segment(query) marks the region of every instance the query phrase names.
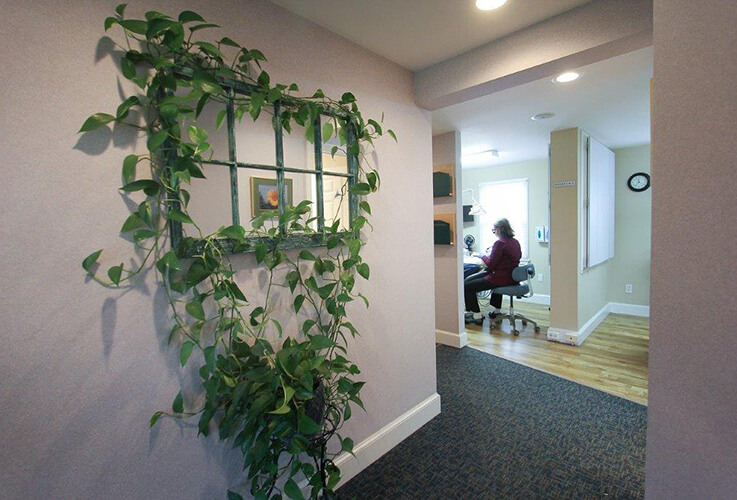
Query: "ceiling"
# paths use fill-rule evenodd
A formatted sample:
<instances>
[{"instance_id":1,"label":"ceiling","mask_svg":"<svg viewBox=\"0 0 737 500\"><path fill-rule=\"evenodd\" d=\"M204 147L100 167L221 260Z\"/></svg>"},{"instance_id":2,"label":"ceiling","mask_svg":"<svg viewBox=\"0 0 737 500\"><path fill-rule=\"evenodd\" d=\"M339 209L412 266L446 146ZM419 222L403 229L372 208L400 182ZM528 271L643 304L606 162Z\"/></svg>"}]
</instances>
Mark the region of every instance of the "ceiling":
<instances>
[{"instance_id":1,"label":"ceiling","mask_svg":"<svg viewBox=\"0 0 737 500\"><path fill-rule=\"evenodd\" d=\"M588 2L589 0L510 0L500 8L492 11L481 11L475 7L475 0L270 0L273 2L413 71L433 65Z\"/></svg>"},{"instance_id":2,"label":"ceiling","mask_svg":"<svg viewBox=\"0 0 737 500\"><path fill-rule=\"evenodd\" d=\"M650 143L650 80L652 76L653 54L651 47L575 69L582 76L577 80L566 84L553 83L550 77L432 112L433 135L455 130L460 130L462 146L462 168L476 168L546 158L550 131L580 126L609 148L621 148ZM540 121L531 121L530 116L544 112L556 113L555 117ZM495 158L490 154L474 154L489 149L499 150L499 157Z\"/></svg>"}]
</instances>

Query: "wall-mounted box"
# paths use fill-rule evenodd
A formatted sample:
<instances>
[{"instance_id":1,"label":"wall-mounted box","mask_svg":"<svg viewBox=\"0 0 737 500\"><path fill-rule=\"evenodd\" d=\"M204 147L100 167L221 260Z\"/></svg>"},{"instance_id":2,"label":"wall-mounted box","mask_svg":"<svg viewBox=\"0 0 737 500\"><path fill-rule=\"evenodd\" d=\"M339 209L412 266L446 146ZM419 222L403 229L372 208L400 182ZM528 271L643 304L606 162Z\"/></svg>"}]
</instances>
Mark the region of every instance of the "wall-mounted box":
<instances>
[{"instance_id":1,"label":"wall-mounted box","mask_svg":"<svg viewBox=\"0 0 737 500\"><path fill-rule=\"evenodd\" d=\"M434 214L434 244L439 245L455 245L455 215L451 213L446 214Z\"/></svg>"},{"instance_id":2,"label":"wall-mounted box","mask_svg":"<svg viewBox=\"0 0 737 500\"><path fill-rule=\"evenodd\" d=\"M463 222L474 222L474 216L470 214L470 210L472 209L473 205L464 205L462 206L463 212Z\"/></svg>"},{"instance_id":3,"label":"wall-mounted box","mask_svg":"<svg viewBox=\"0 0 737 500\"><path fill-rule=\"evenodd\" d=\"M453 188L454 184L454 180L455 164L449 164L447 165L438 165L433 168L433 196L436 197L453 196L454 194Z\"/></svg>"}]
</instances>

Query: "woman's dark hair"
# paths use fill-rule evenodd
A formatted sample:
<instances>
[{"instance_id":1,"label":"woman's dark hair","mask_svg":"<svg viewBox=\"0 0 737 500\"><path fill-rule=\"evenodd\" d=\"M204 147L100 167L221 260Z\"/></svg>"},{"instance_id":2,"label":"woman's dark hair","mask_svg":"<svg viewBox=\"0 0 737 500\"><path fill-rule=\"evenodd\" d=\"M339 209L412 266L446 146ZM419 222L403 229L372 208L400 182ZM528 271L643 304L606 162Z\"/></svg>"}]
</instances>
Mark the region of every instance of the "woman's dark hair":
<instances>
[{"instance_id":1,"label":"woman's dark hair","mask_svg":"<svg viewBox=\"0 0 737 500\"><path fill-rule=\"evenodd\" d=\"M497 221L493 226L498 229L501 236L507 238L513 238L515 234L511 227L509 222L507 218L502 218Z\"/></svg>"}]
</instances>

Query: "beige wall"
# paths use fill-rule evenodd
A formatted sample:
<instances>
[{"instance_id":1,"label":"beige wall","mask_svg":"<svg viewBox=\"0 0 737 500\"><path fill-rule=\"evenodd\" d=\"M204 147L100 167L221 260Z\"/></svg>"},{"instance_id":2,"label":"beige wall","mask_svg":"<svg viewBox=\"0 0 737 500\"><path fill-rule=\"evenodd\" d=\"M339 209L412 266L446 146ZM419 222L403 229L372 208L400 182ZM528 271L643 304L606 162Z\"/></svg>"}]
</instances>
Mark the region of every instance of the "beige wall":
<instances>
[{"instance_id":1,"label":"beige wall","mask_svg":"<svg viewBox=\"0 0 737 500\"><path fill-rule=\"evenodd\" d=\"M579 128L551 132L550 184L551 208L551 236L550 246L551 266L551 309L550 326L568 330L578 330L578 277L579 271L578 246L578 208L579 204L578 191L578 156L580 139ZM575 181L575 186L554 187L555 182Z\"/></svg>"},{"instance_id":2,"label":"beige wall","mask_svg":"<svg viewBox=\"0 0 737 500\"><path fill-rule=\"evenodd\" d=\"M733 291L737 276L737 217L737 177L734 172L737 155L737 102L734 91L737 80L737 4L732 0L655 0L654 56L653 153L652 174L653 181L652 270L646 494L650 499L697 498L733 498L737 489L737 369L736 354L737 296Z\"/></svg>"},{"instance_id":3,"label":"beige wall","mask_svg":"<svg viewBox=\"0 0 737 500\"><path fill-rule=\"evenodd\" d=\"M614 150L616 159L615 216L615 254L609 267L608 290L608 299L612 302L649 306L650 300L651 236L652 200L652 188L640 193L633 192L627 186L627 180L634 173L641 172L650 173L650 145ZM625 287L628 283L633 285L633 294L625 293Z\"/></svg>"},{"instance_id":4,"label":"beige wall","mask_svg":"<svg viewBox=\"0 0 737 500\"><path fill-rule=\"evenodd\" d=\"M444 165L451 164L455 165L453 196L433 198L435 213L442 214L452 213L456 215L455 224L456 241L454 245L434 245L435 261L435 320L437 329L454 334L460 334L464 331L463 314L464 306L463 302L462 267L462 222L461 201L460 134L456 131L432 137L432 151L433 165Z\"/></svg>"},{"instance_id":5,"label":"beige wall","mask_svg":"<svg viewBox=\"0 0 737 500\"><path fill-rule=\"evenodd\" d=\"M548 175L548 159L543 159L503 165L463 170L463 189L473 188L475 198L479 199L479 184L486 182L492 182L524 178L528 180L529 220L529 250L531 262L535 264L536 272L543 275L543 281L539 282L536 276L533 286L534 294L549 295L550 291L549 259L548 244L536 242L535 226L548 225L548 188L549 184ZM480 227L479 219L477 216L474 222L463 223L463 232L474 236L477 242L474 247L474 252L481 252L479 235ZM463 200L463 204L471 204L471 198L467 195Z\"/></svg>"},{"instance_id":6,"label":"beige wall","mask_svg":"<svg viewBox=\"0 0 737 500\"><path fill-rule=\"evenodd\" d=\"M106 266L129 260L132 245L116 236L129 208L119 193L120 165L126 154L146 149L143 141L125 129L102 130L80 137L75 133L85 118L96 111L113 111L122 94L131 92L108 53L110 42L101 39L103 18L112 13L117 2L29 1L3 1L0 28L3 106L3 150L0 222L0 280L6 293L0 304L0 401L3 442L0 448L0 473L3 498L217 498L242 479L240 455L214 437L198 439L196 428L167 420L150 431L147 422L154 410L166 409L181 386L195 385L198 375L180 370L177 349L166 346L169 319L166 301L151 272L129 289L107 290L85 280L80 262L91 251L105 247L102 260ZM265 1L231 0L194 5L185 1L161 0L154 7L173 14L192 8L225 28L219 33L266 52L273 81L297 81L305 94L322 85L330 96L353 90L367 117L386 113L386 123L397 131L400 143L387 139L377 143L377 156L383 181L381 192L372 198L374 230L364 253L371 266L371 282L359 285L372 302L368 313L356 307L351 313L363 336L351 344L350 355L362 369L361 378L368 382L362 394L368 413L356 412L343 431L358 443L435 392L431 201L431 131L429 115L414 105L411 73ZM239 282L250 291L259 282L252 255L235 257ZM130 4L130 15L141 15L142 4Z\"/></svg>"}]
</instances>

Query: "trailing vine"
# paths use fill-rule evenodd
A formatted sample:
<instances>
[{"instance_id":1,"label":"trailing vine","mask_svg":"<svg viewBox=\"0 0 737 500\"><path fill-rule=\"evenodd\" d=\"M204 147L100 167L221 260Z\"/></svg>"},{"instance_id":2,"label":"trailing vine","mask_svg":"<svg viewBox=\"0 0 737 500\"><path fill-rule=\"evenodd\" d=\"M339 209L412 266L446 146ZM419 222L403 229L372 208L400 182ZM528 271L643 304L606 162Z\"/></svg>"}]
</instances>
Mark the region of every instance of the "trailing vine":
<instances>
[{"instance_id":1,"label":"trailing vine","mask_svg":"<svg viewBox=\"0 0 737 500\"><path fill-rule=\"evenodd\" d=\"M380 188L379 173L366 162L366 148L386 132L397 140L392 130L383 131L380 121L364 119L351 92L333 100L320 91L300 98L298 85L273 83L261 64L267 60L261 51L246 48L226 36L213 43L196 38L203 30L217 28L193 11L184 11L176 18L150 10L143 19L126 19L124 3L104 22L104 29L122 28L120 69L124 76L141 90L122 101L114 114L97 113L86 119L79 132L88 132L114 123L134 127L147 136L147 154L128 154L122 163L122 190L138 204L122 225L121 233L132 240L140 256L137 266L113 265L102 276L99 250L84 258L83 268L96 282L109 287L123 287L153 265L169 300L173 323L168 342L179 344L179 359L183 368L192 359L201 359L202 394L185 398L181 391L174 398L171 410L154 412L149 423L153 426L163 417L198 420L199 433L207 436L213 427L242 452L252 495L256 498L304 498L298 481L309 484L311 498L331 498L341 474L333 459L341 452L353 453L353 440L338 433L355 406L363 408L359 367L346 358L348 340L359 332L347 318L347 307L358 298L368 307L368 300L356 290L357 276L367 280L371 270L362 257L363 232L372 208L364 198ZM332 155L340 150L356 160L357 172L348 192L362 198L347 230L336 220L317 231L310 200L264 213L250 220L250 227L231 225L206 235L189 212L191 178L205 178L201 165L213 155L207 130L197 124L204 107L211 102L223 104L216 126L225 122L229 102L236 121L271 114L272 125L290 133L299 126L309 141L338 137L341 146L332 146ZM256 263L268 273L268 283L260 297L248 300L236 281L230 252L253 251ZM317 236L324 250L287 251L296 235ZM292 305L288 311L279 311L273 302L276 289L289 290ZM304 318L298 331L284 331L278 315ZM237 84L248 86L249 94L237 94L231 90ZM228 490L228 498L241 498L238 493ZM337 438L335 446L327 447L332 436ZM331 117L315 129L324 115Z\"/></svg>"}]
</instances>

